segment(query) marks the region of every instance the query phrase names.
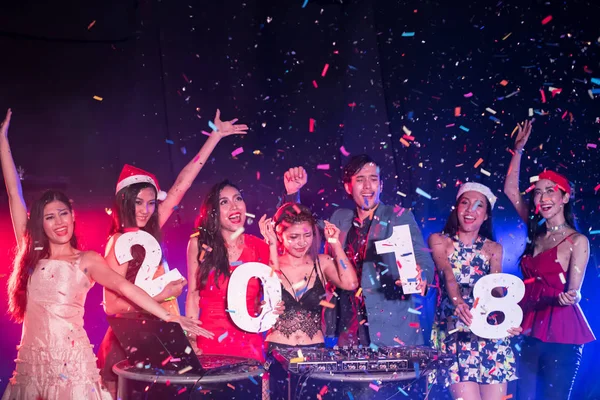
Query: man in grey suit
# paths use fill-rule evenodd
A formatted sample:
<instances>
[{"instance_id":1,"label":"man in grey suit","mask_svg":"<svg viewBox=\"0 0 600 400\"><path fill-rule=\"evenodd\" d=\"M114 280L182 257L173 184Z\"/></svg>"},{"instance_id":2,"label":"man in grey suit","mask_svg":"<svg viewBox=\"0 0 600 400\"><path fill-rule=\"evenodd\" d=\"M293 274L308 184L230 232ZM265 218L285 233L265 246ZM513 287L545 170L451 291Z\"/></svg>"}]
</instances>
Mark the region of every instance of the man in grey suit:
<instances>
[{"instance_id":1,"label":"man in grey suit","mask_svg":"<svg viewBox=\"0 0 600 400\"><path fill-rule=\"evenodd\" d=\"M355 201L355 209L337 209L329 220L341 230L340 239L349 258L355 265L361 286L357 291L336 290L337 304L334 310L329 311L337 314L337 326L333 328L338 337L338 346L359 345L393 346L398 345L420 345L424 343L423 330L419 323L414 296L403 294L396 261L394 253L376 254L375 241L387 239L391 236L394 226L409 225L414 253L420 275L417 288L424 294L428 282L432 282L434 271L433 261L412 212L402 208L386 205L380 202L382 187L379 165L367 155L353 156L344 169L343 180L345 192ZM306 182L306 173L302 167L289 169L285 177L286 192L290 195L299 190ZM328 325L327 335L334 334Z\"/></svg>"}]
</instances>

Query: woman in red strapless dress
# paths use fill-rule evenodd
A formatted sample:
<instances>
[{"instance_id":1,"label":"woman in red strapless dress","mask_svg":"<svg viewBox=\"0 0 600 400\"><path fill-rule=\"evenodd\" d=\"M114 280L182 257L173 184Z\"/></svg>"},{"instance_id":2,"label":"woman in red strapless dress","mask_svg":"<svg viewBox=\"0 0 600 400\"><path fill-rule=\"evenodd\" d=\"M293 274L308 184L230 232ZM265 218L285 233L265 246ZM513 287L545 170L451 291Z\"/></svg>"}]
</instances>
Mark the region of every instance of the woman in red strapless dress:
<instances>
[{"instance_id":1,"label":"woman in red strapless dress","mask_svg":"<svg viewBox=\"0 0 600 400\"><path fill-rule=\"evenodd\" d=\"M525 295L520 304L524 313L522 326L525 337L521 351L517 399L553 399L568 400L581 360L583 345L596 339L578 303L581 299L580 291L589 258L589 243L587 238L576 231L570 198L572 191L569 181L563 176L553 171L545 171L539 174L538 179L529 191L533 190L529 207L524 203L518 187L520 161L524 146L531 132L531 121L526 121L519 130L504 190L522 219L528 224L528 240L522 259L521 266L526 289Z\"/></svg>"},{"instance_id":2,"label":"woman in red strapless dress","mask_svg":"<svg viewBox=\"0 0 600 400\"><path fill-rule=\"evenodd\" d=\"M200 318L204 328L214 333L214 339L197 338L197 353L236 356L251 358L264 363L263 334L246 332L235 326L227 310L227 290L230 276L236 267L246 262L259 262L269 265L269 248L265 242L252 235L241 233L246 221L246 206L238 188L226 179L212 187L202 205L197 223L198 233L193 235L188 244L188 293L186 301L186 315ZM261 287L258 279L254 279L249 282L246 299L249 315L258 315L260 310Z\"/></svg>"}]
</instances>

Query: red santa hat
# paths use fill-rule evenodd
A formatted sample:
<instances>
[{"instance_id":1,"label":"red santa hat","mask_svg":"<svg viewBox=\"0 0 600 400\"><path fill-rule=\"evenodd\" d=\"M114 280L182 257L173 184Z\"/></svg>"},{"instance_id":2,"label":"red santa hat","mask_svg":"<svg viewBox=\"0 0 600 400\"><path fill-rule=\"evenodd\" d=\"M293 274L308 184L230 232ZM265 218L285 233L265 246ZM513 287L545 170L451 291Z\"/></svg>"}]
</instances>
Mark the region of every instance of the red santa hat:
<instances>
[{"instance_id":1,"label":"red santa hat","mask_svg":"<svg viewBox=\"0 0 600 400\"><path fill-rule=\"evenodd\" d=\"M120 174L117 184L116 189L116 194L122 189L131 185L138 183L148 183L154 186L157 192L157 199L161 201L165 200L167 196L167 192L161 191L156 176L148 172L136 167L126 164L125 164Z\"/></svg>"}]
</instances>

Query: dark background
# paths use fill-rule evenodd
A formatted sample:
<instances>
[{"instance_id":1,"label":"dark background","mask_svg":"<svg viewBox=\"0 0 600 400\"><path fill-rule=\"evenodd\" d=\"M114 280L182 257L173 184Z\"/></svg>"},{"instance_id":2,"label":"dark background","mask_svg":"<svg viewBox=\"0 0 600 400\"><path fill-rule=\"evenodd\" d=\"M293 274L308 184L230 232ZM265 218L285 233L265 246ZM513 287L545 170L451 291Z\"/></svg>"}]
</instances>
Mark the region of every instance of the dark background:
<instances>
[{"instance_id":1,"label":"dark background","mask_svg":"<svg viewBox=\"0 0 600 400\"><path fill-rule=\"evenodd\" d=\"M202 134L218 106L224 119L238 118L252 128L247 136L224 138L164 230L168 262L185 274L185 248L202 195L217 181L228 176L244 189L249 213L272 213L282 190L281 176L288 167L304 165L310 177L302 198L319 216L328 217L338 206L347 205L340 181L340 169L347 158L339 149L342 145L350 154L369 153L383 165L384 202L412 208L426 236L442 229L460 182L475 180L490 186L500 197L494 216L497 238L505 247L505 271L518 274L517 259L523 248L526 233L501 190L510 157L512 129L533 109L536 120L522 169L522 190L530 177L549 167L567 175L576 185L575 209L582 233L600 229L596 186L600 183L598 159L600 100L589 95L593 77L600 78L598 4L591 1L356 1L310 0L304 9L301 1L125 1L103 0L42 2L25 0L0 3L0 110L12 107L14 113L9 135L16 164L24 169L23 184L28 203L47 187L64 188L76 204L78 233L86 248L103 252L110 219L104 209L112 207L115 184L122 165L127 162L155 173L166 191L183 166L192 159L207 137ZM600 332L600 317L592 311L598 306L598 235L589 235L592 252L583 289L582 306L595 333ZM600 399L595 360L600 354L598 344L587 345L573 398ZM1 316L0 392L10 377L21 328ZM6 196L0 193L0 282L5 285L15 249ZM91 290L86 307L86 328L93 344L99 345L107 326L101 306L101 287ZM430 319L434 292L427 297L424 319ZM407 148L399 141L408 131L415 138ZM430 200L416 193L417 187L433 196ZM240 146L245 152L234 158L230 153ZM311 117L317 122L314 132L308 132ZM330 170L316 170L319 164L330 164ZM5 296L0 296L0 310L6 307ZM257 234L256 222L246 228ZM553 97L550 87L563 90Z\"/></svg>"}]
</instances>

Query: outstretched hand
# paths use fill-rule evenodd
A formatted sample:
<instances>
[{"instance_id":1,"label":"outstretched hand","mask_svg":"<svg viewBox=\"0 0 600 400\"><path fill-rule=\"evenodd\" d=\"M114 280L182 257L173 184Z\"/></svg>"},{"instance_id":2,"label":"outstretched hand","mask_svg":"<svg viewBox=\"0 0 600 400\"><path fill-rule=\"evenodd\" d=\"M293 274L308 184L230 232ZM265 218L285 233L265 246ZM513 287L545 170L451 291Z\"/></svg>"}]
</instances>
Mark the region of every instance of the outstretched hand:
<instances>
[{"instance_id":1,"label":"outstretched hand","mask_svg":"<svg viewBox=\"0 0 600 400\"><path fill-rule=\"evenodd\" d=\"M214 121L213 122L215 128L217 129L213 131L212 135L216 135L220 138L235 134L247 134L248 126L244 124L235 124L239 119L235 118L229 121L221 121L221 114L219 109L217 109Z\"/></svg>"},{"instance_id":2,"label":"outstretched hand","mask_svg":"<svg viewBox=\"0 0 600 400\"><path fill-rule=\"evenodd\" d=\"M532 131L532 125L535 120L525 120L522 124L518 124L518 131L517 137L515 141L515 146L514 151L522 151L526 144Z\"/></svg>"},{"instance_id":3,"label":"outstretched hand","mask_svg":"<svg viewBox=\"0 0 600 400\"><path fill-rule=\"evenodd\" d=\"M340 230L336 225L325 220L324 222L325 224L324 233L325 237L328 242L329 243L334 244L339 242L340 232Z\"/></svg>"},{"instance_id":4,"label":"outstretched hand","mask_svg":"<svg viewBox=\"0 0 600 400\"><path fill-rule=\"evenodd\" d=\"M5 118L1 124L0 126L0 130L2 137L7 137L12 113L10 107L7 111Z\"/></svg>"},{"instance_id":5,"label":"outstretched hand","mask_svg":"<svg viewBox=\"0 0 600 400\"><path fill-rule=\"evenodd\" d=\"M286 191L288 195L298 192L307 182L307 173L305 169L301 166L291 168L284 173L284 183Z\"/></svg>"}]
</instances>

